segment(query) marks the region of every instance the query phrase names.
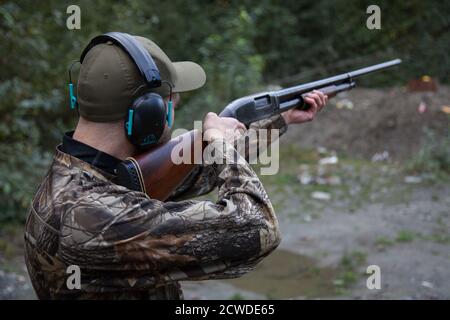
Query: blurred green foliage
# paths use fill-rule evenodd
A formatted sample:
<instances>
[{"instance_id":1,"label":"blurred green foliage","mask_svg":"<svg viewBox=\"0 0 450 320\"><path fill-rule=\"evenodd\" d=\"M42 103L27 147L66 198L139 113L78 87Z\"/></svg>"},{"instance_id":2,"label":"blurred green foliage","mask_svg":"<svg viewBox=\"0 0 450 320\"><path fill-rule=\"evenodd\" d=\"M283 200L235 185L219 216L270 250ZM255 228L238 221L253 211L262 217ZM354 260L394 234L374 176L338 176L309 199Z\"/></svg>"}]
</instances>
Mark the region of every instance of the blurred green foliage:
<instances>
[{"instance_id":1,"label":"blurred green foliage","mask_svg":"<svg viewBox=\"0 0 450 320\"><path fill-rule=\"evenodd\" d=\"M0 5L0 119L0 221L23 218L32 195L44 173L62 133L74 125L77 116L68 110L67 69L71 62L76 59L91 37L99 33L116 30L146 36L156 41L173 60L192 60L202 64L208 75L207 85L203 89L184 95L181 108L177 113L177 126L190 126L208 110L218 111L231 100L259 89L265 84L285 84L309 80L395 57L402 57L406 63L395 72L379 74L363 84L382 85L403 84L407 78L428 74L448 82L450 38L450 2L432 2L417 0L398 2L384 0L376 1L382 11L382 30L370 30L366 28L366 9L370 1L357 0L273 1L269 0L251 1L181 1L128 0L124 1L39 1L24 0L20 1L2 1ZM67 30L66 25L66 7L75 3L81 7L81 30Z\"/></svg>"}]
</instances>

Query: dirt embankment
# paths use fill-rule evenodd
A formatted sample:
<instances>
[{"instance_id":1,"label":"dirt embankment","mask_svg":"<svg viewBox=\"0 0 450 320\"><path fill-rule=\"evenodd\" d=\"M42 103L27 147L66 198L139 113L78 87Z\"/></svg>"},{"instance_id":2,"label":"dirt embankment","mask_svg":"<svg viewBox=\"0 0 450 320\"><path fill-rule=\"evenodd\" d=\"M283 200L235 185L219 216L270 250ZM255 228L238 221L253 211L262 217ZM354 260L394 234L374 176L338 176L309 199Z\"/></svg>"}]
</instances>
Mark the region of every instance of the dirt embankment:
<instances>
[{"instance_id":1,"label":"dirt embankment","mask_svg":"<svg viewBox=\"0 0 450 320\"><path fill-rule=\"evenodd\" d=\"M449 135L449 115L440 110L444 106L450 106L450 86L440 86L437 92L417 93L408 92L406 88L382 89L371 89L357 88L352 91L343 93L332 99L327 107L316 119L310 123L290 128L285 139L301 148L314 148L321 146L347 154L352 157L362 157L370 159L375 153L387 151L393 160L405 160L418 151L423 141L423 131L425 127L437 132L438 136ZM423 112L418 112L421 107Z\"/></svg>"}]
</instances>

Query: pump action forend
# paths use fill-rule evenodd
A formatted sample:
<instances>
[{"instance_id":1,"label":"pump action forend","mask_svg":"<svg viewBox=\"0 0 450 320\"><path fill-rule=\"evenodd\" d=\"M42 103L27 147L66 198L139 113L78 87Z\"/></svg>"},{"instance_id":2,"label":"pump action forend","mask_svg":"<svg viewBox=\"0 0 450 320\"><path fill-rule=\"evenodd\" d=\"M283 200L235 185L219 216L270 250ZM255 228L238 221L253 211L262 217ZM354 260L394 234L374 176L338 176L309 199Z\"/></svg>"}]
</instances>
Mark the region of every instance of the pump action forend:
<instances>
[{"instance_id":1,"label":"pump action forend","mask_svg":"<svg viewBox=\"0 0 450 320\"><path fill-rule=\"evenodd\" d=\"M304 94L313 90L319 90L330 97L334 96L338 93L344 91L351 90L355 85L354 79L363 75L395 66L401 63L400 58L382 63L320 80L275 91L259 93L237 99L227 105L220 114L221 117L232 117L247 125L259 120L264 119L283 112L293 108L306 109L309 107L304 103Z\"/></svg>"}]
</instances>

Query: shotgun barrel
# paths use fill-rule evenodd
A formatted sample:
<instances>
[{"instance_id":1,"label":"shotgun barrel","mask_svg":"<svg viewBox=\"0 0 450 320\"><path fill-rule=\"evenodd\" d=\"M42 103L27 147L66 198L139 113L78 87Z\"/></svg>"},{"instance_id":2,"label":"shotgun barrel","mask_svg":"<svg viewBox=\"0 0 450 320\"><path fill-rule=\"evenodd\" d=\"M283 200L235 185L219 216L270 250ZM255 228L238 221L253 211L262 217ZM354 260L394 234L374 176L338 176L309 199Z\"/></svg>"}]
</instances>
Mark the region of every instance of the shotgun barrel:
<instances>
[{"instance_id":1,"label":"shotgun barrel","mask_svg":"<svg viewBox=\"0 0 450 320\"><path fill-rule=\"evenodd\" d=\"M293 108L307 109L307 105L304 102L304 94L313 90L320 90L326 87L328 93L334 92L332 88L341 89L340 91L349 90L355 86L354 79L367 74L392 67L401 63L400 58L389 61L331 77L275 91L258 93L235 100L225 107L219 116L235 118L247 126L254 122L283 112Z\"/></svg>"},{"instance_id":2,"label":"shotgun barrel","mask_svg":"<svg viewBox=\"0 0 450 320\"><path fill-rule=\"evenodd\" d=\"M275 94L281 99L289 99L293 96L314 90L317 90L323 87L346 82L349 83L355 79L361 76L381 70L389 68L397 65L401 63L401 59L395 59L386 62L370 66L360 69L320 80L275 91L274 95Z\"/></svg>"}]
</instances>

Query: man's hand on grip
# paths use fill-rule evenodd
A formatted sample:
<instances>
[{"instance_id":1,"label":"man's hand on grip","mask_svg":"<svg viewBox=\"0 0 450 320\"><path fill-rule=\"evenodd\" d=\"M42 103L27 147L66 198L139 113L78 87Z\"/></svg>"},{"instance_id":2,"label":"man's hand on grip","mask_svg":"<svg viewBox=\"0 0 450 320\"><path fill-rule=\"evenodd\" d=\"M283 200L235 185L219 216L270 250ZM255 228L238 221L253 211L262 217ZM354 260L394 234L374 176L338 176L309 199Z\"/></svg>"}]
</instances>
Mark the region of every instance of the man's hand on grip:
<instances>
[{"instance_id":1,"label":"man's hand on grip","mask_svg":"<svg viewBox=\"0 0 450 320\"><path fill-rule=\"evenodd\" d=\"M205 116L203 124L203 134L204 140L210 142L217 139L222 139L227 141L231 143L245 132L246 128L244 124L233 118L225 117L219 117L216 113L210 112Z\"/></svg>"}]
</instances>

